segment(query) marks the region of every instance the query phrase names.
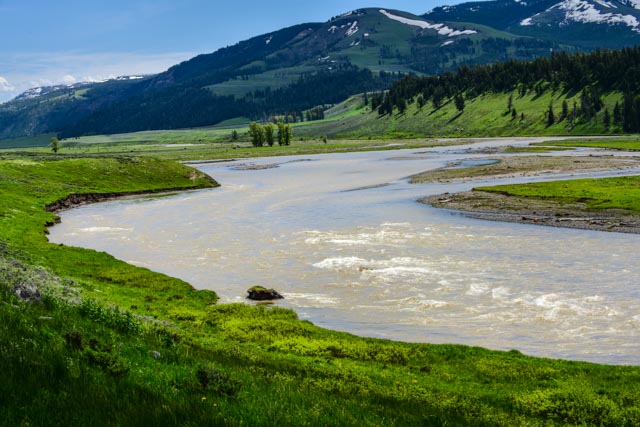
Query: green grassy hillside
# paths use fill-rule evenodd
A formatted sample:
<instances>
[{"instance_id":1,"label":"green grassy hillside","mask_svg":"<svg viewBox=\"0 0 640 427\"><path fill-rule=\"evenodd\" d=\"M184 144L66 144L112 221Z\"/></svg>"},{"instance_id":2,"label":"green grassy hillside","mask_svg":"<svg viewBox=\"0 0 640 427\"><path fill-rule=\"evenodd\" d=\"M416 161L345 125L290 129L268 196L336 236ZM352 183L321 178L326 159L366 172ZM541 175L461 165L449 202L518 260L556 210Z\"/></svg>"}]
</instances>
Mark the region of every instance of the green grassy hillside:
<instances>
[{"instance_id":1,"label":"green grassy hillside","mask_svg":"<svg viewBox=\"0 0 640 427\"><path fill-rule=\"evenodd\" d=\"M549 105L553 105L556 116L560 114L563 100L572 108L574 101L579 104L579 95L559 90L548 90L541 94L529 93L522 98L515 93L490 93L466 100L463 113L457 110L452 100L448 100L442 107L435 109L430 102L420 109L416 102L411 103L402 115L395 109L393 114L381 116L360 102L348 101L349 109L342 112L340 116L317 122L303 123L295 128L295 135L306 136L327 135L334 138L351 138L362 139L371 136L389 138L460 137L574 135L609 134L620 130L615 127L606 128L603 124L604 108L591 120L578 120L573 123L567 118L548 127L547 112ZM613 91L603 97L604 104L611 113L616 102L621 100L622 94ZM508 109L508 100L511 95L516 113L516 118Z\"/></svg>"}]
</instances>

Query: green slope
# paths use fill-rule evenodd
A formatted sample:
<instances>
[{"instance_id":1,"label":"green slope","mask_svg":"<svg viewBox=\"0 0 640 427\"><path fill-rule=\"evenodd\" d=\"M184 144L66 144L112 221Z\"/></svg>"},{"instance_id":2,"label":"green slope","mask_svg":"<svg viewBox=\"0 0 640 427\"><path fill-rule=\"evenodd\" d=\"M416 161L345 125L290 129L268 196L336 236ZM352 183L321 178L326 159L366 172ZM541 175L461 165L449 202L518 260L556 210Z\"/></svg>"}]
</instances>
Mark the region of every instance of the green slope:
<instances>
[{"instance_id":1,"label":"green slope","mask_svg":"<svg viewBox=\"0 0 640 427\"><path fill-rule=\"evenodd\" d=\"M615 127L606 128L603 124L604 107L590 122L583 119L572 122L567 119L549 126L547 124L547 112L549 105L553 104L555 113L560 114L562 102L566 101L572 107L574 100L579 104L579 96L559 90L547 90L541 95L530 93L521 98L515 93L490 93L466 100L463 113L457 110L452 100L448 100L441 108L435 109L430 103L419 109L416 102L409 105L406 111L401 115L396 109L393 114L381 116L375 111L364 105L362 96L347 101L343 106L341 115L322 121L301 124L295 127L295 135L310 136L326 135L333 138L355 138L360 139L372 137L396 138L448 137L465 136L474 137L497 136L573 135L607 134L621 131ZM612 112L616 102L621 100L622 94L613 91L602 98L607 109ZM516 111L516 119L507 109L510 94L513 98L513 107ZM361 101L354 104L354 99Z\"/></svg>"}]
</instances>

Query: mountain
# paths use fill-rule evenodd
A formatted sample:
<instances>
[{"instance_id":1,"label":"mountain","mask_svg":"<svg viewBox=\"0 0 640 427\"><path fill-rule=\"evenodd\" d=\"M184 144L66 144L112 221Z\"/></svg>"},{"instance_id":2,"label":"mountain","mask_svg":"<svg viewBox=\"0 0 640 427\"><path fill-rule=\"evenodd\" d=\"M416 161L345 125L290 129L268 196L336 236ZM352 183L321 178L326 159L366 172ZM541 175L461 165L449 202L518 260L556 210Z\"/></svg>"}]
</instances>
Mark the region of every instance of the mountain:
<instances>
[{"instance_id":1,"label":"mountain","mask_svg":"<svg viewBox=\"0 0 640 427\"><path fill-rule=\"evenodd\" d=\"M360 9L337 16L326 22L301 24L252 38L209 54L203 54L177 65L162 73L135 80L112 81L75 87L50 88L0 105L0 139L55 131L65 136L205 126L239 116L261 119L278 114L301 116L301 112L314 106L337 103L356 93L386 89L405 74L434 75L465 65L486 64L508 59L530 59L549 55L551 51L574 51L588 49L584 45L549 36L537 37L533 28L541 18L531 18L531 26L517 24L545 10L540 1L535 8L522 2L503 1L472 3L472 7L439 8L422 17L391 9ZM508 6L509 13L495 13L499 5ZM471 20L477 8L483 19ZM498 18L491 20L490 7ZM522 34L511 32L514 27Z\"/></svg>"},{"instance_id":2,"label":"mountain","mask_svg":"<svg viewBox=\"0 0 640 427\"><path fill-rule=\"evenodd\" d=\"M68 91L90 86L97 83L101 83L113 81L125 81L136 80L145 78L145 76L121 76L98 81L84 82L80 82L69 84L62 84L58 85L37 87L29 89L15 97L14 100L21 100L38 98L53 92Z\"/></svg>"},{"instance_id":3,"label":"mountain","mask_svg":"<svg viewBox=\"0 0 640 427\"><path fill-rule=\"evenodd\" d=\"M640 0L496 0L492 1L463 3L453 6L444 6L436 8L422 16L427 19L463 23L475 23L489 26L518 35L531 36L547 40L562 41L585 49L604 48L617 48L634 45L640 43Z\"/></svg>"}]
</instances>

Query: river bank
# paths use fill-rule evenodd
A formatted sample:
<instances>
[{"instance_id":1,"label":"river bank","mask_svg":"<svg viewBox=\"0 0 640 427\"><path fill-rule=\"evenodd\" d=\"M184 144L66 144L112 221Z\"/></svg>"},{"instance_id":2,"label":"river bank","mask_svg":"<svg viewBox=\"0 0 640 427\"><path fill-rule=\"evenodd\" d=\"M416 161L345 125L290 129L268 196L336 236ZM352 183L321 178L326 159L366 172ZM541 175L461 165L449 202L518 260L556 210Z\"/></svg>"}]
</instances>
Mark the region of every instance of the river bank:
<instances>
[{"instance_id":1,"label":"river bank","mask_svg":"<svg viewBox=\"0 0 640 427\"><path fill-rule=\"evenodd\" d=\"M494 192L473 191L451 194L446 194L424 198L418 201L436 207L458 211L466 216L479 219L579 229L640 234L640 215L622 211L594 211L589 209L587 204L577 201L555 200L519 197Z\"/></svg>"},{"instance_id":2,"label":"river bank","mask_svg":"<svg viewBox=\"0 0 640 427\"><path fill-rule=\"evenodd\" d=\"M591 230L631 233L640 233L640 213L626 210L621 206L615 205L605 210L592 208L593 198L582 193L583 188L574 190L574 195L569 189L561 195L551 193L543 194L538 197L521 197L499 189L484 188L485 191L476 190L450 194L434 195L419 199L419 202L436 207L458 211L466 216L478 219ZM612 156L608 154L584 156L573 154L555 157L549 156L505 156L501 149L495 150L496 157L476 160L477 166L463 167L458 164L450 164L445 167L420 173L411 177L411 182L415 184L434 182L446 183L453 182L467 182L477 180L490 180L521 177L537 177L554 174L573 174L603 171L623 171L627 169L637 169L640 165L640 159L632 156ZM567 181L565 187L572 187L574 183Z\"/></svg>"}]
</instances>

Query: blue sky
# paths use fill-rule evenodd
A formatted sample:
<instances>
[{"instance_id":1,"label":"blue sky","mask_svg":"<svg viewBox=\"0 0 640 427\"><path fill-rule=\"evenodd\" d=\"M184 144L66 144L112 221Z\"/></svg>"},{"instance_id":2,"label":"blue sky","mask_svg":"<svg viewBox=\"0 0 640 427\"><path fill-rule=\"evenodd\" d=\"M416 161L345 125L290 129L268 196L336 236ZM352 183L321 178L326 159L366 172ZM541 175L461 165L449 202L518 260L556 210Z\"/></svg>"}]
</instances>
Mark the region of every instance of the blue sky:
<instances>
[{"instance_id":1,"label":"blue sky","mask_svg":"<svg viewBox=\"0 0 640 427\"><path fill-rule=\"evenodd\" d=\"M201 53L208 53L254 36L304 22L324 22L334 16L354 9L366 7L381 7L421 14L439 5L460 3L460 0L326 0L312 1L274 0L268 1L246 0L221 1L209 0L111 0L107 1L79 0L0 0L0 103L31 87L79 81L89 81L129 74L145 74L163 71L170 66Z\"/></svg>"}]
</instances>

